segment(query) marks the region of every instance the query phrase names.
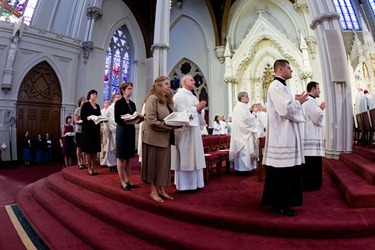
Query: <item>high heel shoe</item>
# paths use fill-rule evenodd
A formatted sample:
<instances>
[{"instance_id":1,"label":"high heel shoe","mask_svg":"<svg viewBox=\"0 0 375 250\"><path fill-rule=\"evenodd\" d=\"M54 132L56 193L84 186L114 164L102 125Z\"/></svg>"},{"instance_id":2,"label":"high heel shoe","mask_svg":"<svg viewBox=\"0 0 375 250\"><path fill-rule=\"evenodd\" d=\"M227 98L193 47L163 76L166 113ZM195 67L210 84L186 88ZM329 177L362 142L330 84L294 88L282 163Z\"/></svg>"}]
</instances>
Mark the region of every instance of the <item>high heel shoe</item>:
<instances>
[{"instance_id":1,"label":"high heel shoe","mask_svg":"<svg viewBox=\"0 0 375 250\"><path fill-rule=\"evenodd\" d=\"M94 171L89 171L89 175L91 176L95 176L100 174L99 173Z\"/></svg>"},{"instance_id":2,"label":"high heel shoe","mask_svg":"<svg viewBox=\"0 0 375 250\"><path fill-rule=\"evenodd\" d=\"M126 182L127 186L129 186L131 188L139 188L139 186L134 184L129 183L131 182Z\"/></svg>"},{"instance_id":3,"label":"high heel shoe","mask_svg":"<svg viewBox=\"0 0 375 250\"><path fill-rule=\"evenodd\" d=\"M164 194L159 193L159 196L162 198L169 200L173 200L175 198L167 194L163 195Z\"/></svg>"},{"instance_id":4,"label":"high heel shoe","mask_svg":"<svg viewBox=\"0 0 375 250\"><path fill-rule=\"evenodd\" d=\"M150 196L149 195L150 199L154 201L159 203L163 203L164 201L162 198L158 197L156 198L151 195Z\"/></svg>"},{"instance_id":5,"label":"high heel shoe","mask_svg":"<svg viewBox=\"0 0 375 250\"><path fill-rule=\"evenodd\" d=\"M122 189L126 191L131 191L131 189L128 185L124 186L121 184L120 184Z\"/></svg>"}]
</instances>

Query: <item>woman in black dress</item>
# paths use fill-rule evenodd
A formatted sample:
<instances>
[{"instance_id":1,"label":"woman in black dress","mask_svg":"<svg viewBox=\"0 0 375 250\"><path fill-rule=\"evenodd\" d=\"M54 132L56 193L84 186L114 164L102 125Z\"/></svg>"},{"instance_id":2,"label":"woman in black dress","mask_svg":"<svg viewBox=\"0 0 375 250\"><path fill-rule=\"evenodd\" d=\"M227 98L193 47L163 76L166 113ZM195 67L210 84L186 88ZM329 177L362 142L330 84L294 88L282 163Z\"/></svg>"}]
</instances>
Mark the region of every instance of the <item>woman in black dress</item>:
<instances>
[{"instance_id":1,"label":"woman in black dress","mask_svg":"<svg viewBox=\"0 0 375 250\"><path fill-rule=\"evenodd\" d=\"M120 91L123 97L115 103L115 122L117 123L116 136L116 148L117 168L121 183L121 188L129 192L132 188L136 188L140 187L132 183L131 178L131 170L130 159L135 156L135 128L134 124L128 124L120 117L123 115L128 114L132 115L136 110L135 103L130 100L131 94L132 96L133 84L130 82L123 82L120 87ZM141 118L138 122L142 122Z\"/></svg>"},{"instance_id":2,"label":"woman in black dress","mask_svg":"<svg viewBox=\"0 0 375 250\"><path fill-rule=\"evenodd\" d=\"M87 99L88 101L83 104L81 110L81 120L83 121L82 126L82 152L84 152L88 169L88 171L91 176L98 175L98 173L94 171L94 166L96 162L97 152L100 152L101 148L100 141L100 124L96 125L94 121L86 119L91 115L99 116L101 115L100 106L96 104L97 94L97 90L90 90L87 95Z\"/></svg>"},{"instance_id":3,"label":"woman in black dress","mask_svg":"<svg viewBox=\"0 0 375 250\"><path fill-rule=\"evenodd\" d=\"M23 157L24 162L25 166L29 166L30 164L31 159L32 161L31 148L30 150L31 142L29 136L29 132L27 131L25 131L22 143Z\"/></svg>"}]
</instances>

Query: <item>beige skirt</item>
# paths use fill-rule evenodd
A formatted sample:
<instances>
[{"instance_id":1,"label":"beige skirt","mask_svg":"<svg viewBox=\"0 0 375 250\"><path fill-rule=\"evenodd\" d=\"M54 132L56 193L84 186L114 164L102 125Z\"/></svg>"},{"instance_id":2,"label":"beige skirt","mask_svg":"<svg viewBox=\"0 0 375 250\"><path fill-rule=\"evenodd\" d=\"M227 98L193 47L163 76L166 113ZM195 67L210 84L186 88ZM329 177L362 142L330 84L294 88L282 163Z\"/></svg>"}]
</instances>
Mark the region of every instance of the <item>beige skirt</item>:
<instances>
[{"instance_id":1,"label":"beige skirt","mask_svg":"<svg viewBox=\"0 0 375 250\"><path fill-rule=\"evenodd\" d=\"M155 146L143 143L142 144L142 180L147 183L153 183L158 186L166 186L170 185L171 179L170 174L171 176L171 147L169 146L165 148Z\"/></svg>"}]
</instances>

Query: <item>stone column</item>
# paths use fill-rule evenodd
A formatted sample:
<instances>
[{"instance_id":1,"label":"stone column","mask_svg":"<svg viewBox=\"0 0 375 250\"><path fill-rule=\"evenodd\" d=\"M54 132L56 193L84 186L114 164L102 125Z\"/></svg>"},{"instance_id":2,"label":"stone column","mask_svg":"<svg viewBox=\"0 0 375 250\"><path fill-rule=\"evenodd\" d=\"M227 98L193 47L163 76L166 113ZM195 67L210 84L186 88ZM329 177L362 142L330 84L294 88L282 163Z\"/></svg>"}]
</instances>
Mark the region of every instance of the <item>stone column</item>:
<instances>
[{"instance_id":1,"label":"stone column","mask_svg":"<svg viewBox=\"0 0 375 250\"><path fill-rule=\"evenodd\" d=\"M237 82L236 78L233 75L233 71L231 62L232 54L230 48L229 41L227 41L227 42L224 53L223 54L223 58L225 58L225 67L224 80L226 84L227 82L228 100L228 117L232 115L233 108L234 104L233 99L233 88L234 86ZM236 91L234 95L237 95Z\"/></svg>"},{"instance_id":2,"label":"stone column","mask_svg":"<svg viewBox=\"0 0 375 250\"><path fill-rule=\"evenodd\" d=\"M352 152L352 134L353 124L352 101L350 77L346 58L346 54L339 21L339 14L337 14L331 1L322 1L308 0L309 6L313 20L310 26L316 33L317 40L319 45L318 49L321 63L325 93L325 102L328 104L325 112L326 157L333 158L337 158L341 152Z\"/></svg>"},{"instance_id":3,"label":"stone column","mask_svg":"<svg viewBox=\"0 0 375 250\"><path fill-rule=\"evenodd\" d=\"M153 52L153 80L158 76L163 75L167 76L167 53L169 49L169 44L170 22L170 2L167 0L157 0L156 9L155 21L154 34L154 43L151 48Z\"/></svg>"},{"instance_id":4,"label":"stone column","mask_svg":"<svg viewBox=\"0 0 375 250\"><path fill-rule=\"evenodd\" d=\"M88 18L88 22L84 41L82 41L83 58L83 62L86 63L89 58L90 52L94 49L94 45L92 41L92 35L94 28L95 22L102 17L103 13L102 9L100 7L102 3L102 1L98 0L92 2L92 5L88 6L86 10L86 14Z\"/></svg>"},{"instance_id":5,"label":"stone column","mask_svg":"<svg viewBox=\"0 0 375 250\"><path fill-rule=\"evenodd\" d=\"M306 0L296 0L294 4L294 9L295 7L296 12L302 16L304 25L304 29L302 29L306 31L306 34L302 34L308 47L308 50L313 60L314 58L315 60L316 50L316 40L312 30L311 30L309 26L310 22L310 11L308 6Z\"/></svg>"}]
</instances>

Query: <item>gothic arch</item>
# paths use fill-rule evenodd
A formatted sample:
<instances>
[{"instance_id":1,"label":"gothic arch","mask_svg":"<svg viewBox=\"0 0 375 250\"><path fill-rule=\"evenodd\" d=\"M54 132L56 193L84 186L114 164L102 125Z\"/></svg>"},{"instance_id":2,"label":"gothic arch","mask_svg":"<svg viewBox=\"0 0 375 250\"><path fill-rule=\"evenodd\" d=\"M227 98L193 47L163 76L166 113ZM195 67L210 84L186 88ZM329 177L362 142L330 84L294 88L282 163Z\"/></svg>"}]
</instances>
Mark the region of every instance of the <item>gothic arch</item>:
<instances>
[{"instance_id":1,"label":"gothic arch","mask_svg":"<svg viewBox=\"0 0 375 250\"><path fill-rule=\"evenodd\" d=\"M169 76L171 83L171 91L174 95L181 86L180 81L183 75L190 74L194 78L195 82L195 87L192 91L195 96L199 99L199 101L205 100L207 102L207 106L205 109L205 120L208 125L209 109L209 99L208 101L209 96L208 87L206 78L203 73L199 66L192 61L186 58L182 58L173 68L170 72Z\"/></svg>"},{"instance_id":2,"label":"gothic arch","mask_svg":"<svg viewBox=\"0 0 375 250\"><path fill-rule=\"evenodd\" d=\"M56 74L52 67L46 61L42 61L34 66L24 77L19 88L17 98L17 111L16 115L17 135L18 149L21 148L23 133L28 129L31 139L35 138L37 134L41 134L44 139L44 133L49 133L53 141L53 147L55 152L55 156L59 155L60 151L60 146L58 142L60 135L60 120L62 97L62 93L60 83ZM21 156L20 151L18 151L20 157Z\"/></svg>"},{"instance_id":3,"label":"gothic arch","mask_svg":"<svg viewBox=\"0 0 375 250\"><path fill-rule=\"evenodd\" d=\"M279 58L284 58L289 60L296 75L301 75L303 62L303 54L288 38L261 15L260 15L238 48L233 56L230 60L231 68L233 73L232 77L236 78L238 85L238 90L244 90L248 92L252 102L266 103L266 91L267 87L263 79L263 75L268 64L272 65L275 60ZM299 92L303 90L303 81L298 81L299 77L295 77L292 81L291 90Z\"/></svg>"},{"instance_id":4,"label":"gothic arch","mask_svg":"<svg viewBox=\"0 0 375 250\"><path fill-rule=\"evenodd\" d=\"M204 36L206 42L206 45L210 44L209 42L209 38L207 34L209 34L212 32L208 32L202 24L202 23L197 20L197 19L192 16L185 13L181 13L173 19L170 24L170 31L174 28L181 19L186 18L191 20L198 25L198 27L203 31L201 32L205 35Z\"/></svg>"}]
</instances>

